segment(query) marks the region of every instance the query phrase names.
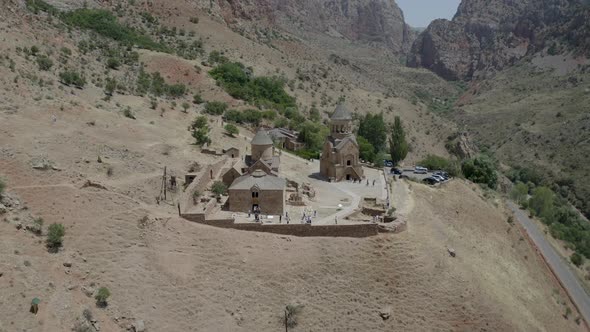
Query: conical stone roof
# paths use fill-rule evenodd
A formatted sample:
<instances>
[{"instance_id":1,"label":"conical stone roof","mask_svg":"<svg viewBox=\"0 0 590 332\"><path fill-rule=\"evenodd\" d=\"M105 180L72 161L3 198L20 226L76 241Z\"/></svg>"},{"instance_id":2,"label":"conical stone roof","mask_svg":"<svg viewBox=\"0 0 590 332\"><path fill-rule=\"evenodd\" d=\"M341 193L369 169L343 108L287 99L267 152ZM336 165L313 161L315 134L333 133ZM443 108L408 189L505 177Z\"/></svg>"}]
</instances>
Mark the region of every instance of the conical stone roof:
<instances>
[{"instance_id":1,"label":"conical stone roof","mask_svg":"<svg viewBox=\"0 0 590 332\"><path fill-rule=\"evenodd\" d=\"M273 143L272 139L269 136L264 130L259 130L254 137L251 142L252 145L272 145Z\"/></svg>"},{"instance_id":2,"label":"conical stone roof","mask_svg":"<svg viewBox=\"0 0 590 332\"><path fill-rule=\"evenodd\" d=\"M344 105L345 104L339 104L330 119L333 120L352 120L352 115Z\"/></svg>"}]
</instances>

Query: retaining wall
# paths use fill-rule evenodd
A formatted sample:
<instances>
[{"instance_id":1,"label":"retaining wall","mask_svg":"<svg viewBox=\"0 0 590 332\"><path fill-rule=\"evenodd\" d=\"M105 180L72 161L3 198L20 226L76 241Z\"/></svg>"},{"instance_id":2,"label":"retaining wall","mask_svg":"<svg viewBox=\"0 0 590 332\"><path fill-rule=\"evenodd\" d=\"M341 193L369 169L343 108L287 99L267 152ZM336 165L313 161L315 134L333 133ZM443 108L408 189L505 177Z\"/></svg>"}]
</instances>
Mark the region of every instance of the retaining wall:
<instances>
[{"instance_id":1,"label":"retaining wall","mask_svg":"<svg viewBox=\"0 0 590 332\"><path fill-rule=\"evenodd\" d=\"M284 235L288 235L302 237L349 237L360 238L378 235L381 232L385 232L376 224L335 225L320 225L296 224L270 224L248 223L234 223L233 219L211 220L206 220L204 214L185 214L181 217L191 221L216 227L234 229L248 231L264 232Z\"/></svg>"}]
</instances>

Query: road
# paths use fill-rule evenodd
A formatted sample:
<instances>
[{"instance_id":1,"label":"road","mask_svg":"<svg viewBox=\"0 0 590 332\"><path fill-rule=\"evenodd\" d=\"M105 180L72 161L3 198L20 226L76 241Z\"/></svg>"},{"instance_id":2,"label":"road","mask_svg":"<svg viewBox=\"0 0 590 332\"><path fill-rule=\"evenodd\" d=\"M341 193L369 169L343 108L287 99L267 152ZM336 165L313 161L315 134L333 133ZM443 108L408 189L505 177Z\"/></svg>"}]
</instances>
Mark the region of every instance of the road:
<instances>
[{"instance_id":1,"label":"road","mask_svg":"<svg viewBox=\"0 0 590 332\"><path fill-rule=\"evenodd\" d=\"M551 245L546 239L544 234L535 223L534 221L529 218L527 213L519 208L515 203L509 201L508 205L521 225L525 228L530 237L539 249L547 262L553 270L555 274L570 295L586 322L590 323L590 298L577 278L575 274L571 269L569 265Z\"/></svg>"}]
</instances>

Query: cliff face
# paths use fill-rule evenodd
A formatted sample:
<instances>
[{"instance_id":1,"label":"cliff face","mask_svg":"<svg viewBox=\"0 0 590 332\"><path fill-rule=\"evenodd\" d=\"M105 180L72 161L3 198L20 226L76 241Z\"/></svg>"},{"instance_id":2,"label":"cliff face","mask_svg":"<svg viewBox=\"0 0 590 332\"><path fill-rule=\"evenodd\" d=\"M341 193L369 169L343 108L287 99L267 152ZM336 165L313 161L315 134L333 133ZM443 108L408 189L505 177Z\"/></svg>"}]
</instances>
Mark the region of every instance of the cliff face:
<instances>
[{"instance_id":1,"label":"cliff face","mask_svg":"<svg viewBox=\"0 0 590 332\"><path fill-rule=\"evenodd\" d=\"M467 80L484 76L487 72L501 69L514 63L525 56L546 49L551 53L555 52L559 53L572 52L588 54L590 50L590 3L586 0L463 0L453 20L437 20L431 23L427 29L418 36L413 45L408 60L408 65L414 67L425 67L450 80Z\"/></svg>"},{"instance_id":2,"label":"cliff face","mask_svg":"<svg viewBox=\"0 0 590 332\"><path fill-rule=\"evenodd\" d=\"M214 12L218 11L220 16L232 27L245 28L250 25L267 24L297 35L303 33L319 33L334 37L343 38L353 41L381 44L395 52L404 53L409 51L415 35L405 23L402 11L393 0L227 0L205 1L201 0L203 6Z\"/></svg>"}]
</instances>

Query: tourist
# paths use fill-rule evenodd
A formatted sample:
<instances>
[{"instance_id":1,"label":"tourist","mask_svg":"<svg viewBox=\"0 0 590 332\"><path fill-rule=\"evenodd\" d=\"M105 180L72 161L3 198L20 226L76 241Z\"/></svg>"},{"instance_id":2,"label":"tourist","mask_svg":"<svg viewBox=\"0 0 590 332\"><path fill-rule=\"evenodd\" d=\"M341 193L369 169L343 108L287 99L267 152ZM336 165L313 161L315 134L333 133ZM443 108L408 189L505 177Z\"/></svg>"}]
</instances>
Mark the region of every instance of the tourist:
<instances>
[{"instance_id":1,"label":"tourist","mask_svg":"<svg viewBox=\"0 0 590 332\"><path fill-rule=\"evenodd\" d=\"M375 186L375 184L376 180L373 180L373 186Z\"/></svg>"},{"instance_id":2,"label":"tourist","mask_svg":"<svg viewBox=\"0 0 590 332\"><path fill-rule=\"evenodd\" d=\"M279 222L282 223L282 213L279 217Z\"/></svg>"},{"instance_id":3,"label":"tourist","mask_svg":"<svg viewBox=\"0 0 590 332\"><path fill-rule=\"evenodd\" d=\"M318 211L314 210L314 218L317 217L317 212Z\"/></svg>"},{"instance_id":4,"label":"tourist","mask_svg":"<svg viewBox=\"0 0 590 332\"><path fill-rule=\"evenodd\" d=\"M369 186L369 180L367 178L366 186Z\"/></svg>"},{"instance_id":5,"label":"tourist","mask_svg":"<svg viewBox=\"0 0 590 332\"><path fill-rule=\"evenodd\" d=\"M335 217L335 222L336 226L338 222L338 219L336 215Z\"/></svg>"}]
</instances>

